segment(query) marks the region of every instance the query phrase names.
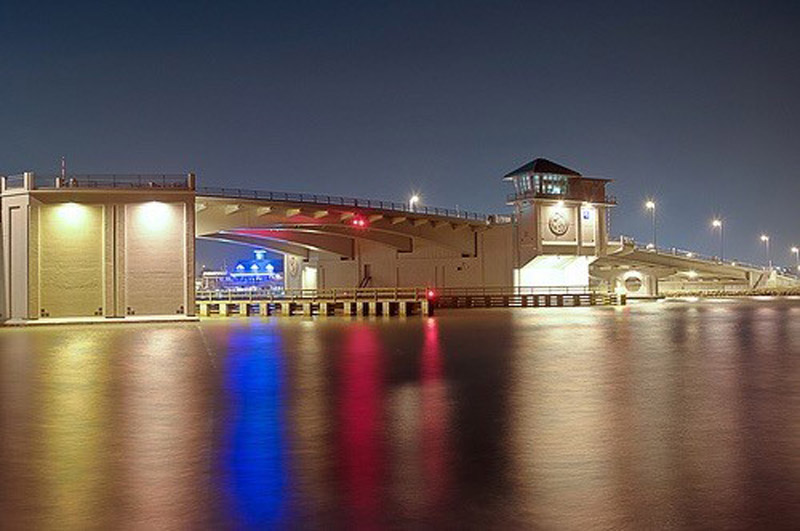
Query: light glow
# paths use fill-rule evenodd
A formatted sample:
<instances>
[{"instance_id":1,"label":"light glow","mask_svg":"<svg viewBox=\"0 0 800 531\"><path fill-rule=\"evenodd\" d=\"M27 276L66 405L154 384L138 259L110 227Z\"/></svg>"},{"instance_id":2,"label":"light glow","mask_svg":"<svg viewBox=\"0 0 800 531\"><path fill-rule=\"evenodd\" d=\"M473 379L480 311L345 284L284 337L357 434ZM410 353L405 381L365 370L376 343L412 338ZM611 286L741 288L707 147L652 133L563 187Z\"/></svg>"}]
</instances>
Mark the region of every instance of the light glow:
<instances>
[{"instance_id":1,"label":"light glow","mask_svg":"<svg viewBox=\"0 0 800 531\"><path fill-rule=\"evenodd\" d=\"M654 210L656 206L655 202L652 200L647 200L645 204L646 209L650 210Z\"/></svg>"},{"instance_id":2,"label":"light glow","mask_svg":"<svg viewBox=\"0 0 800 531\"><path fill-rule=\"evenodd\" d=\"M718 228L722 226L722 221L718 219L714 219L712 222L712 226L716 228Z\"/></svg>"},{"instance_id":3,"label":"light glow","mask_svg":"<svg viewBox=\"0 0 800 531\"><path fill-rule=\"evenodd\" d=\"M147 203L142 204L139 209L138 214L139 221L144 229L154 232L162 230L168 226L171 220L171 213L169 205L165 203L156 201L152 201Z\"/></svg>"},{"instance_id":4,"label":"light glow","mask_svg":"<svg viewBox=\"0 0 800 531\"><path fill-rule=\"evenodd\" d=\"M767 235L763 234L762 234L760 238L762 242L768 242L770 238Z\"/></svg>"},{"instance_id":5,"label":"light glow","mask_svg":"<svg viewBox=\"0 0 800 531\"><path fill-rule=\"evenodd\" d=\"M87 206L72 202L62 204L57 207L57 216L59 221L65 226L71 228L76 228L85 224L88 217Z\"/></svg>"}]
</instances>

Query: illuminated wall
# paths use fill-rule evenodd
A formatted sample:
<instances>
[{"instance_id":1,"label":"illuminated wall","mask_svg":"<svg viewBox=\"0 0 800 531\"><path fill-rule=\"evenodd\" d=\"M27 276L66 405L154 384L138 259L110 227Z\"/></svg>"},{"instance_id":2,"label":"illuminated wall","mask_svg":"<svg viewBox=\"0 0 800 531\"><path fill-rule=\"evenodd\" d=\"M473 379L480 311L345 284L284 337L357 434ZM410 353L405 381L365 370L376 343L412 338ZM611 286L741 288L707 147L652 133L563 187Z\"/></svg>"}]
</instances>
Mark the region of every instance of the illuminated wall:
<instances>
[{"instance_id":1,"label":"illuminated wall","mask_svg":"<svg viewBox=\"0 0 800 531\"><path fill-rule=\"evenodd\" d=\"M359 284L364 274L364 265L370 265L371 287L419 286L460 287L480 285L495 286L508 286L512 284L512 253L511 224L495 226L490 230L471 233L465 231L453 233L459 237L472 239L471 253L466 256L449 246L442 245L424 238L414 238L412 252L399 252L394 248L376 242L361 240L356 242L356 258L352 260L342 260L337 256L320 254L317 258L319 288L352 287ZM453 229L441 228L440 235Z\"/></svg>"},{"instance_id":2,"label":"illuminated wall","mask_svg":"<svg viewBox=\"0 0 800 531\"><path fill-rule=\"evenodd\" d=\"M4 189L2 194L4 295L3 316L18 321L48 318L86 317L115 318L130 316L194 316L194 191L190 189L169 190L131 189L117 190L35 188L27 177L25 188Z\"/></svg>"},{"instance_id":3,"label":"illuminated wall","mask_svg":"<svg viewBox=\"0 0 800 531\"><path fill-rule=\"evenodd\" d=\"M185 225L183 203L148 202L141 204L126 205L125 212L125 307L137 315L165 315L184 313L179 309L184 305L185 277Z\"/></svg>"},{"instance_id":4,"label":"illuminated wall","mask_svg":"<svg viewBox=\"0 0 800 531\"><path fill-rule=\"evenodd\" d=\"M516 271L515 280L515 285L529 287L542 287L565 286L581 287L589 285L589 268L595 257L579 256L564 256L544 255L535 258L524 266Z\"/></svg>"},{"instance_id":5,"label":"illuminated wall","mask_svg":"<svg viewBox=\"0 0 800 531\"><path fill-rule=\"evenodd\" d=\"M99 205L83 205L75 203L63 203L54 205L44 205L40 208L39 241L44 243L40 245L39 258L40 306L45 315L49 317L102 315L103 299L103 207Z\"/></svg>"}]
</instances>

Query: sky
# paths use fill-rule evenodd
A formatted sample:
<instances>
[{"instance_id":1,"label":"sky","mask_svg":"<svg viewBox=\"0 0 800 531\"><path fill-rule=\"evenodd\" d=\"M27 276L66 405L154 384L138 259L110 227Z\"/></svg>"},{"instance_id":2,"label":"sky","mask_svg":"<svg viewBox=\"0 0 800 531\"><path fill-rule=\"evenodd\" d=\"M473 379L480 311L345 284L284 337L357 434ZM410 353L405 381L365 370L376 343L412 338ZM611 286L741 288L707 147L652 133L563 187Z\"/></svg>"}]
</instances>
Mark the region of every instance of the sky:
<instances>
[{"instance_id":1,"label":"sky","mask_svg":"<svg viewBox=\"0 0 800 531\"><path fill-rule=\"evenodd\" d=\"M765 261L759 234L769 233L775 263L793 264L789 247L800 242L800 30L800 2L757 1L631 2L412 2L349 1L345 2L18 2L0 1L0 175L29 171L56 173L63 155L71 173L197 173L201 185L320 193L401 201L418 191L425 204L491 213L508 211L503 174L534 158L544 156L589 175L614 179L610 191L619 200L612 219L612 233L649 241L650 225L643 201L651 196L657 203L659 244L715 254L719 245L709 223L716 215L725 219L725 256L755 262Z\"/></svg>"}]
</instances>

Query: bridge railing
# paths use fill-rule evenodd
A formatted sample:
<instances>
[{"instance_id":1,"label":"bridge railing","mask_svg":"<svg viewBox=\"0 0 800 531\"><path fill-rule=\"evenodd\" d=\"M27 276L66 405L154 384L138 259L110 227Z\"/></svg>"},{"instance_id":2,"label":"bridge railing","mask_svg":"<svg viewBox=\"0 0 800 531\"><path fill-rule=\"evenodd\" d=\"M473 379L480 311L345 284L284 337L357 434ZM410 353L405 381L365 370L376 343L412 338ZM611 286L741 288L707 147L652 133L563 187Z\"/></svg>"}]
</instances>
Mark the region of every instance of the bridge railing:
<instances>
[{"instance_id":1,"label":"bridge railing","mask_svg":"<svg viewBox=\"0 0 800 531\"><path fill-rule=\"evenodd\" d=\"M197 194L215 197L235 198L312 204L353 207L388 210L412 214L419 214L430 215L488 222L491 216L484 214L456 209L425 206L412 206L407 203L381 200L355 198L331 195L265 191L219 187L200 187Z\"/></svg>"},{"instance_id":2,"label":"bridge railing","mask_svg":"<svg viewBox=\"0 0 800 531\"><path fill-rule=\"evenodd\" d=\"M212 290L197 290L195 299L199 302L213 302L220 301L237 302L283 300L295 300L362 301L395 299L396 300L411 300L434 299L442 297L479 296L494 297L529 295L577 295L598 293L603 294L608 293L607 289L591 286L548 286L544 287L522 286L483 286L479 287L452 287L448 288L424 287L346 288L312 289L296 289L274 290L267 289L247 290L224 289Z\"/></svg>"},{"instance_id":3,"label":"bridge railing","mask_svg":"<svg viewBox=\"0 0 800 531\"><path fill-rule=\"evenodd\" d=\"M55 188L119 189L138 189L145 188L168 189L193 189L192 178L184 174L86 174L84 175L50 176L37 176L37 187L41 187L40 183L43 179Z\"/></svg>"},{"instance_id":4,"label":"bridge railing","mask_svg":"<svg viewBox=\"0 0 800 531\"><path fill-rule=\"evenodd\" d=\"M25 175L21 174L20 174L3 177L4 189L8 190L19 189L24 188L25 184Z\"/></svg>"},{"instance_id":5,"label":"bridge railing","mask_svg":"<svg viewBox=\"0 0 800 531\"><path fill-rule=\"evenodd\" d=\"M744 261L733 259L728 259L722 260L719 256L704 255L704 254L675 247L655 247L651 244L643 244L636 242L633 238L626 236L621 236L620 239L624 243L633 245L635 249L642 251L666 255L675 256L708 262L719 265L739 267L756 270L765 270L767 266L744 262Z\"/></svg>"},{"instance_id":6,"label":"bridge railing","mask_svg":"<svg viewBox=\"0 0 800 531\"><path fill-rule=\"evenodd\" d=\"M426 298L428 294L428 289L423 287L404 287L402 288L340 288L318 289L295 289L273 290L267 289L245 290L226 289L212 290L198 290L196 294L196 301L243 301L298 300L361 300L365 301L389 299L410 300L421 300Z\"/></svg>"}]
</instances>

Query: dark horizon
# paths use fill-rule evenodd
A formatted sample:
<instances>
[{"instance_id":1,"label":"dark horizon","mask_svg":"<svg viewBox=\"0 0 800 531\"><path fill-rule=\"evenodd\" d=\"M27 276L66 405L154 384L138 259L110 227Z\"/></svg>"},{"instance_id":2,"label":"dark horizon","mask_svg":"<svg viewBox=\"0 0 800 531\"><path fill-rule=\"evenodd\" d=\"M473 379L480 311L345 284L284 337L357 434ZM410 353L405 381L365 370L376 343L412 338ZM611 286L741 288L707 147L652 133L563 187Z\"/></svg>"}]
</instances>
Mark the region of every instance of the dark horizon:
<instances>
[{"instance_id":1,"label":"dark horizon","mask_svg":"<svg viewBox=\"0 0 800 531\"><path fill-rule=\"evenodd\" d=\"M800 217L793 202L800 191L800 154L796 147L800 120L799 5L790 2L618 3L405 3L384 4L299 2L290 4L239 3L236 7L185 2L128 4L34 5L8 2L0 6L3 123L0 174L29 170L55 174L64 155L70 171L81 173L197 172L201 185L312 192L403 200L417 190L427 204L487 212L504 212L507 187L500 176L536 157L546 157L586 174L614 179L609 191L619 199L611 231L649 242L650 224L642 202L651 196L659 203L659 243L716 255L719 243L709 224L717 214L726 220L726 257L764 263L760 233L770 234L774 262L791 265L790 245L800 244Z\"/></svg>"}]
</instances>

